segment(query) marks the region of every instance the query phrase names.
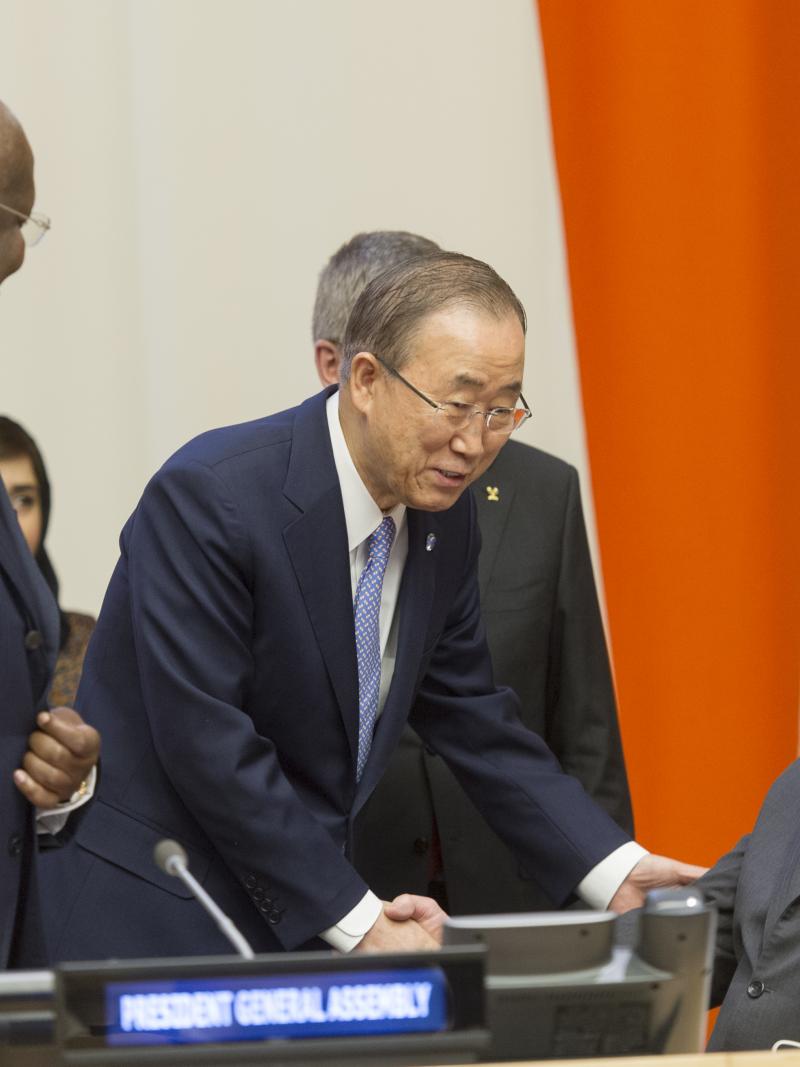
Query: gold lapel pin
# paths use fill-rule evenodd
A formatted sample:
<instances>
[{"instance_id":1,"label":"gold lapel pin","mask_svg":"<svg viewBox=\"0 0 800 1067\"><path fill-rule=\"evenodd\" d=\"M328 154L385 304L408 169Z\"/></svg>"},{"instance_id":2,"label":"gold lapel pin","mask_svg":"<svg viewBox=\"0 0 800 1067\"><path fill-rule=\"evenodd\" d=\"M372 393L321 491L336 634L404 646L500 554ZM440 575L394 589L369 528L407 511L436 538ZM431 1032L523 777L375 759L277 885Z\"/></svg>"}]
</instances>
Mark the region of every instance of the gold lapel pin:
<instances>
[{"instance_id":1,"label":"gold lapel pin","mask_svg":"<svg viewBox=\"0 0 800 1067\"><path fill-rule=\"evenodd\" d=\"M499 502L499 486L491 486L487 485L486 487L487 497L488 502Z\"/></svg>"}]
</instances>

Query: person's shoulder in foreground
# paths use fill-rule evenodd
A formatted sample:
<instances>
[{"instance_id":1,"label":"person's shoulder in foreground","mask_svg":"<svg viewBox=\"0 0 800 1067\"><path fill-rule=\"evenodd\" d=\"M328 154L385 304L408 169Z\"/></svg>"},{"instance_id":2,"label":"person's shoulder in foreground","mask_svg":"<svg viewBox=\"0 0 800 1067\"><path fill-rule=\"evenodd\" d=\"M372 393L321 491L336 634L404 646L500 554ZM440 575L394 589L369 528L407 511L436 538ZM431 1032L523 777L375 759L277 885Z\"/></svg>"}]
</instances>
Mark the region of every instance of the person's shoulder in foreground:
<instances>
[{"instance_id":1,"label":"person's shoulder in foreground","mask_svg":"<svg viewBox=\"0 0 800 1067\"><path fill-rule=\"evenodd\" d=\"M795 760L770 788L753 829L697 883L708 901L718 909L718 924L711 1006L722 1005L708 1046L709 1052L769 1048L779 1039L800 1040L800 760Z\"/></svg>"}]
</instances>

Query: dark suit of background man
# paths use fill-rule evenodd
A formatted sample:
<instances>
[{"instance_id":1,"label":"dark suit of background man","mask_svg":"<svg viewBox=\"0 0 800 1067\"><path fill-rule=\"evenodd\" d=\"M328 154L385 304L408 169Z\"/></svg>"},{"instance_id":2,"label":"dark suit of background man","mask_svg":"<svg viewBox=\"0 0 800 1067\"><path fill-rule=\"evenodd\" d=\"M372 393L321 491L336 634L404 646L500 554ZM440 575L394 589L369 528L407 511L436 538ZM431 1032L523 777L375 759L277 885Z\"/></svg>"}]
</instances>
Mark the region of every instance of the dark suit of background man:
<instances>
[{"instance_id":1,"label":"dark suit of background man","mask_svg":"<svg viewBox=\"0 0 800 1067\"><path fill-rule=\"evenodd\" d=\"M769 1048L776 1041L783 1038L800 1041L800 760L796 760L771 787L752 833L745 837L696 884L718 911L716 951L712 988L712 1006L722 1005L708 1048L712 1051Z\"/></svg>"},{"instance_id":2,"label":"dark suit of background man","mask_svg":"<svg viewBox=\"0 0 800 1067\"><path fill-rule=\"evenodd\" d=\"M582 512L577 472L568 463L511 439L472 489L482 541L479 568L481 607L497 683L513 688L520 700L522 722L544 738L554 755L626 832L633 834L633 822L610 668ZM549 909L555 906L535 880L535 873L523 868L482 818L444 762L407 729L356 827L354 863L373 889L390 899L401 889L417 893L437 892L453 914ZM381 272L407 260L441 251L432 241L403 231L358 234L338 250L321 273L313 316L316 364L322 384L336 383L347 316L363 288Z\"/></svg>"},{"instance_id":3,"label":"dark suit of background man","mask_svg":"<svg viewBox=\"0 0 800 1067\"><path fill-rule=\"evenodd\" d=\"M520 394L524 364L524 311L509 287L485 263L443 253L384 273L361 294L347 326L342 382L291 410L261 420L204 434L177 452L152 479L122 534L121 552L85 663L78 704L104 732L105 755L98 796L76 819L72 841L57 854L62 868L57 881L70 916L54 949L59 958L207 953L228 950L225 941L177 880L161 874L151 860L153 845L165 835L185 843L193 870L258 950L293 949L325 939L340 948L395 949L433 946L416 913L394 922L350 862L353 821L376 786L407 722L449 763L490 822L558 904L588 879L620 909L642 900L641 888L695 877L696 869L645 854L559 767L539 737L520 725L512 692L495 689L480 617L474 499L462 490L485 470L525 410ZM381 594L377 565L390 548ZM380 595L380 645L373 644Z\"/></svg>"},{"instance_id":4,"label":"dark suit of background man","mask_svg":"<svg viewBox=\"0 0 800 1067\"><path fill-rule=\"evenodd\" d=\"M71 796L95 762L98 750L97 735L68 709L57 709L37 727L36 712L46 706L46 698L58 646L59 623L56 605L26 545L5 491L0 485L0 966L37 966L47 962L39 908L34 804L43 812ZM21 267L25 253L25 227L34 203L33 156L21 126L0 101L0 283ZM55 814L60 823L64 813Z\"/></svg>"}]
</instances>

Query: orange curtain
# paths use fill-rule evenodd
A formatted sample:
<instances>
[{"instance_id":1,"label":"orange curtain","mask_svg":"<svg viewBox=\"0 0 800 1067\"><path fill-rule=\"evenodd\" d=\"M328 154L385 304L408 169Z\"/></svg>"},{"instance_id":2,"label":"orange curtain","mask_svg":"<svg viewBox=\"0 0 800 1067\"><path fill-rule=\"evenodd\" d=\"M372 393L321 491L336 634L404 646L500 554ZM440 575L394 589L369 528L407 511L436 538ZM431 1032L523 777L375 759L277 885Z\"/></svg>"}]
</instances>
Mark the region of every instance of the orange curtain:
<instances>
[{"instance_id":1,"label":"orange curtain","mask_svg":"<svg viewBox=\"0 0 800 1067\"><path fill-rule=\"evenodd\" d=\"M565 228L583 398L620 711L640 841L652 849L709 864L750 827L769 783L797 753L800 635L800 3L790 0L538 0Z\"/></svg>"}]
</instances>

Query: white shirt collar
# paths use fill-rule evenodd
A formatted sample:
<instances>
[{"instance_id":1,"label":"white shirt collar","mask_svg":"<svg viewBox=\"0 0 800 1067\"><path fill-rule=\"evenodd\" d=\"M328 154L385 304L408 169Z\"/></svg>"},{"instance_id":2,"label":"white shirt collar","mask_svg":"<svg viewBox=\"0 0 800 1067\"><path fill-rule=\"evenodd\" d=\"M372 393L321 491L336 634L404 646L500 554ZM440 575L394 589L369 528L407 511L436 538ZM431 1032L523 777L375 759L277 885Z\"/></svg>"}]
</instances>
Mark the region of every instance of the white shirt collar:
<instances>
[{"instance_id":1,"label":"white shirt collar","mask_svg":"<svg viewBox=\"0 0 800 1067\"><path fill-rule=\"evenodd\" d=\"M354 552L374 531L385 516L371 496L355 467L344 437L339 418L339 391L337 390L326 401L326 412L335 465L341 489L347 532L349 552ZM405 521L406 505L399 503L388 513L394 520L398 535Z\"/></svg>"}]
</instances>

